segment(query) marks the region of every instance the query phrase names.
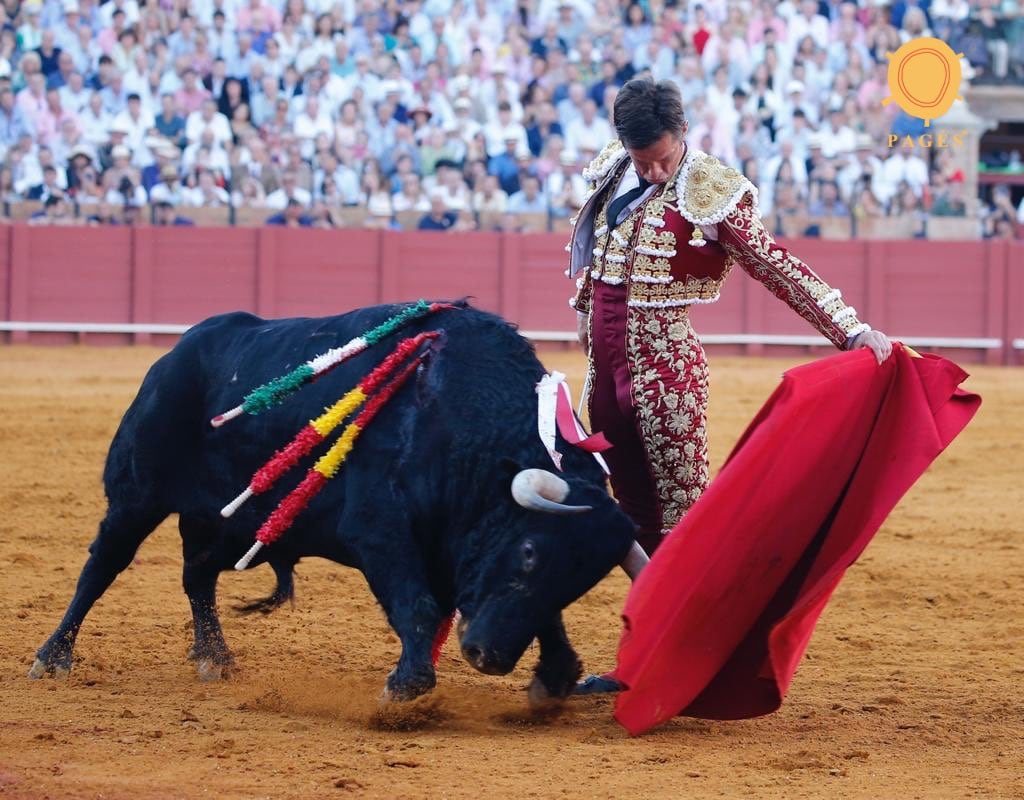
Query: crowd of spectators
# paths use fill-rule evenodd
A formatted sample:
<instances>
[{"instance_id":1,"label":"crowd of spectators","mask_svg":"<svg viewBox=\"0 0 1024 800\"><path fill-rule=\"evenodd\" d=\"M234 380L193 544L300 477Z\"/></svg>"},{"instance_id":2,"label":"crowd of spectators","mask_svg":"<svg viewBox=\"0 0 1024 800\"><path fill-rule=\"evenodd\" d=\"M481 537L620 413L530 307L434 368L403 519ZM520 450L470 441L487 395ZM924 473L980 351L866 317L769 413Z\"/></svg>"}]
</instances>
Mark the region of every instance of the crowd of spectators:
<instances>
[{"instance_id":1,"label":"crowd of spectators","mask_svg":"<svg viewBox=\"0 0 1024 800\"><path fill-rule=\"evenodd\" d=\"M706 0L695 2L604 0L50 0L0 4L0 201L41 200L40 222L77 218L99 223L132 223L146 206L160 224L188 224L190 208L263 208L270 224L333 227L345 206L365 209L364 226L395 227L402 219L428 229L514 228L522 216L542 214L564 221L580 206L586 189L580 171L612 135L611 113L618 86L638 74L673 80L680 85L690 126L688 142L741 169L758 184L765 216L869 217L966 214L964 178L948 149L889 148L886 136L923 134L923 123L880 101L888 95L886 55L914 36L935 35L965 54L965 72L972 81L1024 83L1024 23L1019 0ZM1011 237L1024 216L1004 187L983 204L986 235Z\"/></svg>"}]
</instances>

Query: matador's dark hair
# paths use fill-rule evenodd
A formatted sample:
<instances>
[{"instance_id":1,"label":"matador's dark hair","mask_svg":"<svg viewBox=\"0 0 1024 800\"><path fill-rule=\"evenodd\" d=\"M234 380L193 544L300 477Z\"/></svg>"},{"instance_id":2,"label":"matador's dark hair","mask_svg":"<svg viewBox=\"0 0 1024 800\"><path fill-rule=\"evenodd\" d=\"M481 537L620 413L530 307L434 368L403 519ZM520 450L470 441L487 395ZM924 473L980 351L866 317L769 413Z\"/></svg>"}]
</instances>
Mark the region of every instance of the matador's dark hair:
<instances>
[{"instance_id":1,"label":"matador's dark hair","mask_svg":"<svg viewBox=\"0 0 1024 800\"><path fill-rule=\"evenodd\" d=\"M614 119L617 135L626 147L638 149L646 148L660 139L666 132L680 136L685 119L680 91L674 82L667 80L656 82L649 78L639 78L628 81L619 91L614 102Z\"/></svg>"}]
</instances>

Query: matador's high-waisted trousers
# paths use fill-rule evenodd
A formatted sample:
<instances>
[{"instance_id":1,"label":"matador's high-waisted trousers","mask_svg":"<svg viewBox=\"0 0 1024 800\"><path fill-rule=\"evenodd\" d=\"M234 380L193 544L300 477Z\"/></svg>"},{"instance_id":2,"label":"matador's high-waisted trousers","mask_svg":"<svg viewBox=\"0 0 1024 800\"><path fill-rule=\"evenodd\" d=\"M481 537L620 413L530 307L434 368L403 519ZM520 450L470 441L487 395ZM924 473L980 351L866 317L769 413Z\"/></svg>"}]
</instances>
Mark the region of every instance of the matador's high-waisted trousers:
<instances>
[{"instance_id":1,"label":"matador's high-waisted trousers","mask_svg":"<svg viewBox=\"0 0 1024 800\"><path fill-rule=\"evenodd\" d=\"M704 351L689 322L688 307L654 308L627 307L625 286L594 281L590 322L591 387L589 404L591 429L603 432L613 447L604 453L611 472L611 485L621 508L639 525L638 542L650 555L701 494L709 481L706 421L708 394L708 371Z\"/></svg>"}]
</instances>

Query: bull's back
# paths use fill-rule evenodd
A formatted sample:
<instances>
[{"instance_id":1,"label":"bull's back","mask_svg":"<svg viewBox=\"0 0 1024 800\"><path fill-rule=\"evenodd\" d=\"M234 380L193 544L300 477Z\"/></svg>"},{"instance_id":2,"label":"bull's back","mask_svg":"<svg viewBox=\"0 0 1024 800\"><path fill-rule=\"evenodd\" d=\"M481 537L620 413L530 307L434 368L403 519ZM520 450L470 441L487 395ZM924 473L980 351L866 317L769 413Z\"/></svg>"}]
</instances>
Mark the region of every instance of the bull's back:
<instances>
[{"instance_id":1,"label":"bull's back","mask_svg":"<svg viewBox=\"0 0 1024 800\"><path fill-rule=\"evenodd\" d=\"M241 403L247 393L334 347L339 347L397 314L404 306L385 305L363 308L335 317L268 320L240 312L211 317L190 329L173 349L151 367L112 444L104 478L109 494L125 488L163 493L174 511L197 509L210 514L244 486L254 472L307 423L354 386L385 358L402 338L425 330L442 329L445 333L444 347L416 386L408 386L386 407L360 440L351 462L353 468L368 464L377 470L407 458L455 459L466 451L462 438L472 441L475 451L503 450L502 436L522 440L521 432L509 430L510 422L530 415L535 399L532 388L543 370L530 345L499 317L468 307L446 310L416 320L268 410L254 416L246 414L218 429L209 425L210 418ZM339 505L342 480L325 492Z\"/></svg>"}]
</instances>

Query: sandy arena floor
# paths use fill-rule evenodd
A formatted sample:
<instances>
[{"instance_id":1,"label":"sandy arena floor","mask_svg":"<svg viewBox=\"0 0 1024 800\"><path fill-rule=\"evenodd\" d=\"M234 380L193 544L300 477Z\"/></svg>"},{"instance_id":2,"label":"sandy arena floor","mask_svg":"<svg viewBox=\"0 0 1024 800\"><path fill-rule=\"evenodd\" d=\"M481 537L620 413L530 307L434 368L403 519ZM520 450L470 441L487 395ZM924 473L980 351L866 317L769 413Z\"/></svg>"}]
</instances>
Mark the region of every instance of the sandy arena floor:
<instances>
[{"instance_id":1,"label":"sandy arena floor","mask_svg":"<svg viewBox=\"0 0 1024 800\"><path fill-rule=\"evenodd\" d=\"M574 701L555 719L531 718L523 690L536 654L532 650L509 678L491 678L471 671L450 642L441 660L438 692L401 714L379 715L376 699L399 648L359 574L316 559L299 565L296 604L268 617L242 617L229 610L234 603L266 594L273 582L270 569L222 576L220 602L226 634L240 667L226 683L200 684L185 657L191 638L188 605L180 586L180 551L173 519L159 528L85 622L71 678L33 682L25 677L34 653L62 615L104 507L99 475L108 443L146 368L160 353L154 349L0 347L0 618L0 796L15 798L481 798L565 797L580 798L1019 798L1024 796L1024 523L1024 371L975 368L967 385L986 399L973 423L903 501L831 600L781 712L767 718L727 724L681 719L632 740L611 719L611 700ZM790 362L713 358L712 428L714 464L718 464ZM627 580L615 573L568 611L569 633L589 668L612 666ZM582 360L559 352L544 357L580 386Z\"/></svg>"}]
</instances>

